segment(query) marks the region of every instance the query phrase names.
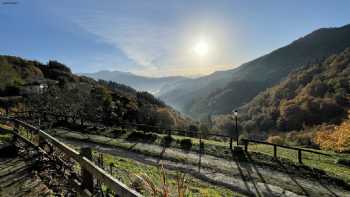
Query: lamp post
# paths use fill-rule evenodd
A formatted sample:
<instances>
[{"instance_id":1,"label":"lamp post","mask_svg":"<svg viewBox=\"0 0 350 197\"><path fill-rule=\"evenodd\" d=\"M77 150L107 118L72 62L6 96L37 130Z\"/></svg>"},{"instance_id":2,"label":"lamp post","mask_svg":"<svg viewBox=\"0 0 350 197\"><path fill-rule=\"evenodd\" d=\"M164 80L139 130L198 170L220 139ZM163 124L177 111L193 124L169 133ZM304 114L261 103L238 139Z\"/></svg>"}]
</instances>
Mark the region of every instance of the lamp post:
<instances>
[{"instance_id":1,"label":"lamp post","mask_svg":"<svg viewBox=\"0 0 350 197\"><path fill-rule=\"evenodd\" d=\"M239 137L238 126L237 121L238 123L238 111L236 110L234 110L235 122L235 130L236 134L237 146L239 145Z\"/></svg>"}]
</instances>

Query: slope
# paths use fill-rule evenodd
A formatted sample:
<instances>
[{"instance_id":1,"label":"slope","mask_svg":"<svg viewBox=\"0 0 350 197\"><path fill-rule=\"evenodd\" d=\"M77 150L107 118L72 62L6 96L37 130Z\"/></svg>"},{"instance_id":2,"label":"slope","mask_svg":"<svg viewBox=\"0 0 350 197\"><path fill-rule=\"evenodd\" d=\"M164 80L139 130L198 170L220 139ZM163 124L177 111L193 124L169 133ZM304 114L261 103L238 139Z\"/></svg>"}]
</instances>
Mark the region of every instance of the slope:
<instances>
[{"instance_id":1,"label":"slope","mask_svg":"<svg viewBox=\"0 0 350 197\"><path fill-rule=\"evenodd\" d=\"M249 103L241 108L243 125L248 131L259 130L283 130L288 131L301 129L306 126L310 126L330 122L337 123L347 118L347 110L349 107L350 81L350 47L341 53L334 55L319 63L309 64L289 74L287 78L277 85L261 93L257 96Z\"/></svg>"},{"instance_id":2,"label":"slope","mask_svg":"<svg viewBox=\"0 0 350 197\"><path fill-rule=\"evenodd\" d=\"M211 113L218 114L227 113L249 101L260 92L269 87L277 83L282 79L287 76L289 72L306 64L318 61L335 53L338 53L350 46L350 25L337 28L323 28L315 31L299 39L284 47L278 49L266 55L244 64L237 68L219 74L215 73L202 79L206 79L206 83L201 83L199 78L176 88L176 89L159 96L162 99L171 105L176 100L176 106L185 113L198 118ZM178 95L175 99L172 95Z\"/></svg>"}]
</instances>

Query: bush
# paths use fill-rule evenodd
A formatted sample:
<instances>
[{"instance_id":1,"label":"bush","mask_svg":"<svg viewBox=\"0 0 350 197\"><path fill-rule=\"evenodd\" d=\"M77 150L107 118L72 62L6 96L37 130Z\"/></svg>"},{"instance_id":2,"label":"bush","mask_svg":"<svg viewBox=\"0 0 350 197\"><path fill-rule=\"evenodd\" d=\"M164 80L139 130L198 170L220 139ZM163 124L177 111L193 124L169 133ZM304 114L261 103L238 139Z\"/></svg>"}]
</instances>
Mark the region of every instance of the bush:
<instances>
[{"instance_id":1,"label":"bush","mask_svg":"<svg viewBox=\"0 0 350 197\"><path fill-rule=\"evenodd\" d=\"M268 136L267 142L270 143L274 144L283 145L284 143L284 139L280 136L270 136L269 138Z\"/></svg>"},{"instance_id":2,"label":"bush","mask_svg":"<svg viewBox=\"0 0 350 197\"><path fill-rule=\"evenodd\" d=\"M336 160L336 164L344 165L345 166L349 166L350 168L350 160L344 159L339 158L339 159Z\"/></svg>"},{"instance_id":3,"label":"bush","mask_svg":"<svg viewBox=\"0 0 350 197\"><path fill-rule=\"evenodd\" d=\"M180 142L181 149L185 150L186 151L190 151L192 147L192 140L190 139L182 139Z\"/></svg>"},{"instance_id":4,"label":"bush","mask_svg":"<svg viewBox=\"0 0 350 197\"><path fill-rule=\"evenodd\" d=\"M303 131L301 132L294 131L287 133L284 139L284 143L293 146L300 146L315 147L315 145L313 142L313 138L314 132L309 132Z\"/></svg>"},{"instance_id":5,"label":"bush","mask_svg":"<svg viewBox=\"0 0 350 197\"><path fill-rule=\"evenodd\" d=\"M248 133L247 132L243 132L243 133L239 135L239 140L238 141L240 145L243 145L244 144L242 140L243 139L248 139Z\"/></svg>"},{"instance_id":6,"label":"bush","mask_svg":"<svg viewBox=\"0 0 350 197\"><path fill-rule=\"evenodd\" d=\"M171 137L173 136L167 135L163 137L161 143L164 147L169 147L174 139Z\"/></svg>"},{"instance_id":7,"label":"bush","mask_svg":"<svg viewBox=\"0 0 350 197\"><path fill-rule=\"evenodd\" d=\"M148 133L144 134L146 133L139 132L135 131L137 132L133 132L128 135L126 140L131 141L137 141L147 143L152 143L157 139L157 135L156 134Z\"/></svg>"},{"instance_id":8,"label":"bush","mask_svg":"<svg viewBox=\"0 0 350 197\"><path fill-rule=\"evenodd\" d=\"M111 136L114 138L118 138L123 135L126 134L126 131L120 128L121 129L113 129L111 132Z\"/></svg>"}]
</instances>

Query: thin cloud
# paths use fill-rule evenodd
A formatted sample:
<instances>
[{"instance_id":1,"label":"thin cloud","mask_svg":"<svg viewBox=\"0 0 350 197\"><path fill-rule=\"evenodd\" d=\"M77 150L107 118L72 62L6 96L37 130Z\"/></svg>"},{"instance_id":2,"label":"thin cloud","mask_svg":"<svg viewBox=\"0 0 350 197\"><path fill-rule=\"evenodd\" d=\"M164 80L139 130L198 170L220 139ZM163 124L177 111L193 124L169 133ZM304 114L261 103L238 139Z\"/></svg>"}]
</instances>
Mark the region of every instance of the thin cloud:
<instances>
[{"instance_id":1,"label":"thin cloud","mask_svg":"<svg viewBox=\"0 0 350 197\"><path fill-rule=\"evenodd\" d=\"M90 16L80 18L74 21L87 31L96 35L106 42L121 50L126 56L137 64L146 68L151 67L156 67L156 64L161 64L169 61L169 59L164 59L164 57L168 57L175 56L171 53L170 46L166 46L169 43L171 32L168 28L156 26L143 20L122 18L115 19L107 13L96 12L94 13L90 13ZM91 17L92 14L95 17Z\"/></svg>"}]
</instances>

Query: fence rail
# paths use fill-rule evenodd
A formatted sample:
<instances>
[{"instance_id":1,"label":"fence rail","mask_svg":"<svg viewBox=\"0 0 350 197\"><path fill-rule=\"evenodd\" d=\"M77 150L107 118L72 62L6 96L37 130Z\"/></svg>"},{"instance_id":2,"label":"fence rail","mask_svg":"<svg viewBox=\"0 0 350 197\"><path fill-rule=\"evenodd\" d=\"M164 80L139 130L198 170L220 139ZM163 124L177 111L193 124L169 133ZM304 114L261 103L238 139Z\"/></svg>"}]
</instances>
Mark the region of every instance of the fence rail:
<instances>
[{"instance_id":1,"label":"fence rail","mask_svg":"<svg viewBox=\"0 0 350 197\"><path fill-rule=\"evenodd\" d=\"M44 131L33 126L23 121L17 119L11 118L2 118L2 120L8 121L14 123L15 127L18 125L22 126L34 132L39 136L39 140L47 140L63 152L68 156L77 162L78 162L82 169L86 170L89 173L95 178L105 184L109 188L113 191L119 196L132 197L141 197L142 195L135 191L129 188L118 180L110 175L104 170L95 164L90 160L84 156L82 156L79 152L68 146L49 134ZM19 135L17 132L15 135Z\"/></svg>"},{"instance_id":2,"label":"fence rail","mask_svg":"<svg viewBox=\"0 0 350 197\"><path fill-rule=\"evenodd\" d=\"M217 137L229 139L233 138L233 135L227 135L211 133L206 134L206 136L202 136L202 134L191 131L178 129L161 127L157 126L136 123L124 122L118 122L118 126L144 127L150 128L167 131L169 135L175 134L185 136L183 135L195 136L199 137L200 143L203 137ZM248 145L252 143L269 145L273 146L273 155L276 159L277 157L277 147L289 149L297 151L297 159L299 163L302 163L302 152L307 152L319 155L327 156L331 156L331 155L324 153L316 151L300 148L283 145L280 145L257 140L247 139L241 139L241 141L244 145L245 152L246 151L248 151ZM16 114L26 114L30 113L32 114L39 113L41 112L30 111L26 111L24 112L16 112ZM47 115L52 115L57 116L57 114L50 113L48 112L43 112Z\"/></svg>"},{"instance_id":3,"label":"fence rail","mask_svg":"<svg viewBox=\"0 0 350 197\"><path fill-rule=\"evenodd\" d=\"M248 146L250 143L261 144L269 145L273 146L273 155L276 159L277 157L277 148L279 147L287 149L296 150L298 154L297 153L297 158L299 163L302 164L302 152L307 152L320 155L327 156L331 156L331 155L324 153L316 151L300 148L283 145L280 145L267 142L255 140L247 139L242 139L241 141L243 142L245 151L247 152L248 150Z\"/></svg>"},{"instance_id":4,"label":"fence rail","mask_svg":"<svg viewBox=\"0 0 350 197\"><path fill-rule=\"evenodd\" d=\"M165 127L153 125L143 124L139 123L123 122L119 122L115 123L119 126L132 127L142 127L150 129L160 130L165 131L170 135L174 134L186 136L186 135L191 136L197 136L201 138L203 138L202 134L195 131L191 131L182 129ZM50 112L27 111L22 111L18 112L11 111L10 113L17 115L15 117L21 118L25 118L28 117L24 115L26 115L33 116L31 115L38 114L44 116L49 116L66 118L67 119L72 118L72 116L62 114L58 114ZM230 138L235 137L232 135L233 136L228 135L213 133L207 133L206 136L209 137ZM93 120L96 121L93 123L101 123L101 122L97 120Z\"/></svg>"}]
</instances>

